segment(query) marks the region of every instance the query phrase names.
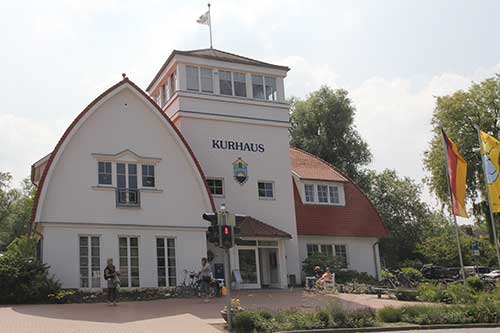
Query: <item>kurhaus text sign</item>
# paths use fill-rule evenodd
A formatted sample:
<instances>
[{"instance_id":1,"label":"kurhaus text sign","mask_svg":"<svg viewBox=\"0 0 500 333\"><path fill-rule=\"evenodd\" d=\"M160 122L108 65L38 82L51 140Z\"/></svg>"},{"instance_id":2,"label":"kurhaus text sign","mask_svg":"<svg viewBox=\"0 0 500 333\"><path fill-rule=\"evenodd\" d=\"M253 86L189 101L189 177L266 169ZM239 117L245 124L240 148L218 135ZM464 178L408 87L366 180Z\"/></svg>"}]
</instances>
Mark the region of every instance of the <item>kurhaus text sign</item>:
<instances>
[{"instance_id":1,"label":"kurhaus text sign","mask_svg":"<svg viewBox=\"0 0 500 333\"><path fill-rule=\"evenodd\" d=\"M256 152L262 153L266 150L264 144L252 143L243 142L239 141L224 140L216 139L212 139L212 149L229 150Z\"/></svg>"}]
</instances>

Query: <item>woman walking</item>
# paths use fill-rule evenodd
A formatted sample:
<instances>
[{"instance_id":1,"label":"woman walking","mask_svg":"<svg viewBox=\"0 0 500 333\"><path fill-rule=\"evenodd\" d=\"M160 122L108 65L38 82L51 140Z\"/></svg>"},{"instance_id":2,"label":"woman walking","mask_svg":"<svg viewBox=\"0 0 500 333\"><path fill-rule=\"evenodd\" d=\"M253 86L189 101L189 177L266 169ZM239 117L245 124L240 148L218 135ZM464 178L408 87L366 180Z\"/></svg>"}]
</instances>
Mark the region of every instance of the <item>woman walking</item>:
<instances>
[{"instance_id":1,"label":"woman walking","mask_svg":"<svg viewBox=\"0 0 500 333\"><path fill-rule=\"evenodd\" d=\"M119 275L115 268L113 264L113 259L108 257L107 261L107 265L104 271L104 277L107 282L108 292L108 305L112 306L116 306L117 300L117 290L119 286L120 282L118 275Z\"/></svg>"}]
</instances>

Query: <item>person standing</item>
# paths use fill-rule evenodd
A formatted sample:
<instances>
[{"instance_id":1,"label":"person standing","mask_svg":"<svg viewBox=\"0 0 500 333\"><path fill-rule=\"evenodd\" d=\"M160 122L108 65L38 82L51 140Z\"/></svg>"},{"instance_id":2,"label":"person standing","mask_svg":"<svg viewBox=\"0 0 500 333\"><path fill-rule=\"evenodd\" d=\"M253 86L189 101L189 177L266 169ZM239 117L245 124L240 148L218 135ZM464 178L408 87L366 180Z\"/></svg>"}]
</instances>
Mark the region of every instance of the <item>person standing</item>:
<instances>
[{"instance_id":1,"label":"person standing","mask_svg":"<svg viewBox=\"0 0 500 333\"><path fill-rule=\"evenodd\" d=\"M204 294L207 299L205 300L207 301L210 294L211 271L207 258L203 257L201 260L201 270L199 274L200 280L200 290L202 295Z\"/></svg>"},{"instance_id":2,"label":"person standing","mask_svg":"<svg viewBox=\"0 0 500 333\"><path fill-rule=\"evenodd\" d=\"M113 259L108 257L107 261L107 265L104 271L104 277L107 282L107 291L108 305L112 306L116 306L117 300L117 290L119 286L120 282L119 278L119 274L116 270L113 264Z\"/></svg>"}]
</instances>

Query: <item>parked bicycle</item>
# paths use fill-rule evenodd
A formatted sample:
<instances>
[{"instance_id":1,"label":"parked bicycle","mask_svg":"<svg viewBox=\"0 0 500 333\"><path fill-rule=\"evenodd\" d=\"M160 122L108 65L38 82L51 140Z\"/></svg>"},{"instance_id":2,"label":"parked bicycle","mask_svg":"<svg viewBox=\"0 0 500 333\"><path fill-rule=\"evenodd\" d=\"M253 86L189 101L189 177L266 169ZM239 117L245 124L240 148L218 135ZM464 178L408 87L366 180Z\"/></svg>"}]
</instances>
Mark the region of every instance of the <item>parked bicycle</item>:
<instances>
[{"instance_id":1,"label":"parked bicycle","mask_svg":"<svg viewBox=\"0 0 500 333\"><path fill-rule=\"evenodd\" d=\"M182 283L177 287L177 294L181 297L192 297L198 295L200 288L200 282L198 278L198 273L193 271L189 271L186 269L183 270L184 276Z\"/></svg>"}]
</instances>

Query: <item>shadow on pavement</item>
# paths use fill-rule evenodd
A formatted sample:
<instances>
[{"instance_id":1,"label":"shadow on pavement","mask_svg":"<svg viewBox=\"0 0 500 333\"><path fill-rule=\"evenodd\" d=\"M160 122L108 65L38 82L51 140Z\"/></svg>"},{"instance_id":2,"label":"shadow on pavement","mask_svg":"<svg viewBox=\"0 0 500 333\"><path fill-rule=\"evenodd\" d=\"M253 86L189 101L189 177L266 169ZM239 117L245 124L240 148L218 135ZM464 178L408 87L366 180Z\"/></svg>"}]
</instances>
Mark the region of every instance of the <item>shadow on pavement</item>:
<instances>
[{"instance_id":1,"label":"shadow on pavement","mask_svg":"<svg viewBox=\"0 0 500 333\"><path fill-rule=\"evenodd\" d=\"M120 303L117 307L111 307L104 303L84 304L19 305L11 308L16 312L27 315L50 318L93 322L124 323L166 317L188 313L203 319L221 319L220 313L226 302L225 298L211 298L209 303L204 303L202 299L197 298L185 299L180 298L151 301L131 302ZM337 299L331 296L307 293L300 289L293 290L250 290L233 292L232 297L239 298L243 307L250 309L280 310L293 308L303 310L313 310L325 306L330 302L335 300L349 307L360 307L357 304Z\"/></svg>"}]
</instances>

